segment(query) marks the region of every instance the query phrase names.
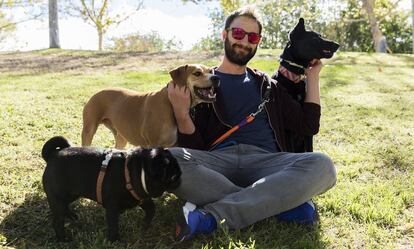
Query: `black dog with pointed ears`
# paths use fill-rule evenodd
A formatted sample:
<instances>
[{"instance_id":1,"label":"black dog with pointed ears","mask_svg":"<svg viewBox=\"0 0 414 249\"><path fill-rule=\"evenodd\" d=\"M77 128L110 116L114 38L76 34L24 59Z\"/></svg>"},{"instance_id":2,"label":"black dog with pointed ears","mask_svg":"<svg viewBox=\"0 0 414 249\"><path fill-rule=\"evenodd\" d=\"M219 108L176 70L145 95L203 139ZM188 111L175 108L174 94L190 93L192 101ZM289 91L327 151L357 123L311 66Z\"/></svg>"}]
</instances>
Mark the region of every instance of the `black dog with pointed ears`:
<instances>
[{"instance_id":1,"label":"black dog with pointed ears","mask_svg":"<svg viewBox=\"0 0 414 249\"><path fill-rule=\"evenodd\" d=\"M339 44L321 37L321 35L313 31L305 30L304 19L300 17L299 21L293 30L289 33L289 41L280 57L280 64L279 68L272 78L277 80L281 85L285 87L290 95L301 104L303 104L306 93L305 68L309 67L309 63L314 59L331 58L338 49L339 48ZM287 146L289 152L309 152L313 151L312 136L305 136L286 130Z\"/></svg>"},{"instance_id":2,"label":"black dog with pointed ears","mask_svg":"<svg viewBox=\"0 0 414 249\"><path fill-rule=\"evenodd\" d=\"M119 240L119 215L124 211L138 205L145 211L144 228L148 227L155 213L155 206L151 198L161 196L164 191L174 189L179 186L180 182L181 171L177 161L167 149L159 148L150 149L138 147L128 152L124 151L105 150L89 147L71 147L65 138L58 136L52 138L45 143L42 150L42 156L47 163L43 176L43 184L52 215L53 225L58 241L68 241L64 229L65 219L77 219L76 213L69 209L69 204L81 197L87 198L101 203L106 211L106 219L108 231L108 241Z\"/></svg>"}]
</instances>

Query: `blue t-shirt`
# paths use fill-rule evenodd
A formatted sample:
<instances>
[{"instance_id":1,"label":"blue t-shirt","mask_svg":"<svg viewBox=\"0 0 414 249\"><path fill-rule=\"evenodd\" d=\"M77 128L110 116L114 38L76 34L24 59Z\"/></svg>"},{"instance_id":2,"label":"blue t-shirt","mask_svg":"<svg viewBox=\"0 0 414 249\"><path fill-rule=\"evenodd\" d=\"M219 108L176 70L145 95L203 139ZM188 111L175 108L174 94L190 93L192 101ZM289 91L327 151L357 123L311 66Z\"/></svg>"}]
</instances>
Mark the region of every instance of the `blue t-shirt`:
<instances>
[{"instance_id":1,"label":"blue t-shirt","mask_svg":"<svg viewBox=\"0 0 414 249\"><path fill-rule=\"evenodd\" d=\"M238 124L250 114L256 111L260 103L262 102L260 85L254 77L248 72L240 75L228 74L216 71L215 74L220 77L220 86L217 92L217 101L223 102L225 123L234 126ZM238 143L254 145L270 152L277 152L279 151L277 147L273 131L270 126L267 114L265 109L260 113L259 113L251 123L247 124L236 131L223 141L222 143L233 141Z\"/></svg>"}]
</instances>

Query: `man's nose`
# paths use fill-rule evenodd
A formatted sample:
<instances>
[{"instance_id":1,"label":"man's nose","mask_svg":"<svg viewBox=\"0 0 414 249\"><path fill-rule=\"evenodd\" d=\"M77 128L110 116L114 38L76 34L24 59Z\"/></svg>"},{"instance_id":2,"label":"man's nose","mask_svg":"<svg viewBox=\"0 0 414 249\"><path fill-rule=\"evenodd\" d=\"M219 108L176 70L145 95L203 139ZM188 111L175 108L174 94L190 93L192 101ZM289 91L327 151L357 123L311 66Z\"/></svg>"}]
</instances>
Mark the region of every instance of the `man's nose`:
<instances>
[{"instance_id":1,"label":"man's nose","mask_svg":"<svg viewBox=\"0 0 414 249\"><path fill-rule=\"evenodd\" d=\"M248 37L247 33L243 38L243 39L240 40L243 44L248 45L249 45Z\"/></svg>"}]
</instances>

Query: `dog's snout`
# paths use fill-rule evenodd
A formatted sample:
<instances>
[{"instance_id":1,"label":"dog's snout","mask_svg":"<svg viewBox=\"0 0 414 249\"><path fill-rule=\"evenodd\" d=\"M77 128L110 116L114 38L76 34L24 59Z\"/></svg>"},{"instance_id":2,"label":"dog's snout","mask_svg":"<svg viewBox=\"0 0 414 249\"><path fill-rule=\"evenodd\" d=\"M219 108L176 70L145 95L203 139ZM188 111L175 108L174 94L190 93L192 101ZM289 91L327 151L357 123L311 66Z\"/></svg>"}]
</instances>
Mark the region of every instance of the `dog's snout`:
<instances>
[{"instance_id":1,"label":"dog's snout","mask_svg":"<svg viewBox=\"0 0 414 249\"><path fill-rule=\"evenodd\" d=\"M334 42L332 42L332 48L333 52L336 52L340 46L338 43Z\"/></svg>"},{"instance_id":2,"label":"dog's snout","mask_svg":"<svg viewBox=\"0 0 414 249\"><path fill-rule=\"evenodd\" d=\"M212 75L210 79L212 82L214 87L218 87L220 83L220 78L218 76L214 75L213 76Z\"/></svg>"}]
</instances>

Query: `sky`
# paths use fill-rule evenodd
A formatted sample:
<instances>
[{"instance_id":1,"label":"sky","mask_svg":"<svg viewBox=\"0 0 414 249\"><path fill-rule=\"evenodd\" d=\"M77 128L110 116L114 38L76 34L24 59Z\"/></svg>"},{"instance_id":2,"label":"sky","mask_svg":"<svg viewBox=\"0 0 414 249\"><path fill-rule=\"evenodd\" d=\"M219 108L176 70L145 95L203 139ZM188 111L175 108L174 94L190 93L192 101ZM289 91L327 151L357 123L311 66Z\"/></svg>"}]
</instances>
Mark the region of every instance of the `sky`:
<instances>
[{"instance_id":1,"label":"sky","mask_svg":"<svg viewBox=\"0 0 414 249\"><path fill-rule=\"evenodd\" d=\"M183 43L182 49L186 50L190 49L196 43L208 35L221 35L219 34L210 34L210 19L207 14L215 8L219 6L217 2L198 5L191 3L183 4L181 0L144 0L144 7L118 26L114 26L108 30L105 37L107 41L112 37L119 37L138 32L142 34L152 31L157 31L164 40L174 39ZM48 48L49 44L48 21L46 16L43 21L32 21L19 24L17 30L12 37L8 38L5 44L0 45L0 51L13 51L17 50L24 51ZM97 33L93 26L85 23L81 18L60 18L59 22L60 44L63 49L74 49L97 50L98 46L98 38ZM134 4L135 0L116 0L112 2L111 13L122 13L129 12L136 8ZM12 14L17 19L24 17L23 10L15 9ZM411 9L411 0L401 0L404 9Z\"/></svg>"},{"instance_id":2,"label":"sky","mask_svg":"<svg viewBox=\"0 0 414 249\"><path fill-rule=\"evenodd\" d=\"M119 37L138 32L142 34L154 31L158 32L162 38L167 40L174 39L182 42L184 51L189 49L203 37L209 35L210 19L207 14L214 8L218 7L218 3L211 3L200 5L189 3L183 4L181 0L146 0L142 9L125 21L120 24L109 29L105 36L107 40L111 37ZM0 47L1 51L11 51L18 50L23 51L48 48L49 44L49 40L48 21L46 16L43 21L32 21L19 24L17 30L13 36L8 38L7 42ZM97 33L93 26L86 23L81 19L72 17L68 18L59 18L59 22L60 44L62 49L74 49L97 50L98 46L98 38ZM111 13L127 13L137 8L133 0L118 0L113 2ZM18 9L13 11L13 17L18 18L24 17L23 10Z\"/></svg>"}]
</instances>

